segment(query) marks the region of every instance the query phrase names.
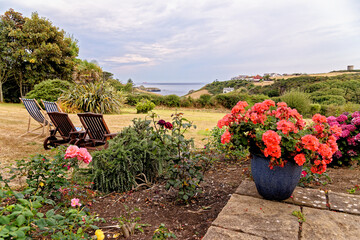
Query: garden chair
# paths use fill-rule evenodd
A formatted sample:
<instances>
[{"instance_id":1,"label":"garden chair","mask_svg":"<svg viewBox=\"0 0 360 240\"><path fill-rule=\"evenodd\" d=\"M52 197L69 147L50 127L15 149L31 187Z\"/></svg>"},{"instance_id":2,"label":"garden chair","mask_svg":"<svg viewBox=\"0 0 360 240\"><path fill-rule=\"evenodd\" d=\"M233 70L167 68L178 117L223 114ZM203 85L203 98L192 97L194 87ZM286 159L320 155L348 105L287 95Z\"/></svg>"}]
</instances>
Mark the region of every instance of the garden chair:
<instances>
[{"instance_id":1,"label":"garden chair","mask_svg":"<svg viewBox=\"0 0 360 240\"><path fill-rule=\"evenodd\" d=\"M36 100L34 99L19 98L24 105L29 114L28 128L26 133L23 134L18 137L21 137L29 133L33 133L42 136L45 132L45 128L51 129L51 124L46 115ZM39 123L41 126L30 131L31 119L32 119ZM42 133L34 133L35 130L41 129L42 127Z\"/></svg>"},{"instance_id":2,"label":"garden chair","mask_svg":"<svg viewBox=\"0 0 360 240\"><path fill-rule=\"evenodd\" d=\"M55 112L48 112L48 115L52 122L55 127L55 129L54 130L50 130L50 136L45 139L43 145L45 150L48 150L50 146L54 147L65 144L76 144L76 142L80 139L85 137L85 131L78 131L78 129L74 126L67 113ZM56 137L56 133L60 133L60 137Z\"/></svg>"},{"instance_id":3,"label":"garden chair","mask_svg":"<svg viewBox=\"0 0 360 240\"><path fill-rule=\"evenodd\" d=\"M60 107L56 102L53 102L41 100L41 101L44 106L47 113L52 112L63 112Z\"/></svg>"},{"instance_id":4,"label":"garden chair","mask_svg":"<svg viewBox=\"0 0 360 240\"><path fill-rule=\"evenodd\" d=\"M79 113L78 115L81 122L86 133L86 139L84 138L78 140L76 144L80 146L83 146L90 149L97 149L98 146L100 146L104 145L104 148L107 148L108 144L107 141L111 139L117 135L117 133L110 133L110 131L104 119L102 114L88 113Z\"/></svg>"}]
</instances>

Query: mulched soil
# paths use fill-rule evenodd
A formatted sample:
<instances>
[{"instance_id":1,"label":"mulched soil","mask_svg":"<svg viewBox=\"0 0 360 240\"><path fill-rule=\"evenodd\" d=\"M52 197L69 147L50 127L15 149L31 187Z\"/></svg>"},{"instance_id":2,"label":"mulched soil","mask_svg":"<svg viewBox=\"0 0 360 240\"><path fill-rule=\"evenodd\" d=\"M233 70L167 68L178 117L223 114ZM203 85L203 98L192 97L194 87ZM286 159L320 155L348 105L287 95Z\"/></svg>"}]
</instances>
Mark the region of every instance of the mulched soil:
<instances>
[{"instance_id":1,"label":"mulched soil","mask_svg":"<svg viewBox=\"0 0 360 240\"><path fill-rule=\"evenodd\" d=\"M91 208L91 212L99 214L99 216L105 219L107 223L101 223L100 227L105 233L107 239L115 239L114 235L119 239L124 238L121 234L122 231L119 228L107 226L116 226L119 222L113 219L124 215L128 219L141 218L137 223L149 225L141 227L145 232L135 231L134 235L131 236L127 239L151 239L155 230L162 223L180 239L201 239L205 234L211 223L217 216L228 201L232 194L243 180L250 177L250 167L248 161L242 162L234 162L222 161L216 163L211 170L206 173L204 182L201 185L204 191L187 205L176 201L176 196L174 191L166 191L163 184L156 184L150 188L124 193L113 193L100 197L95 198ZM320 188L337 192L348 193L346 190L355 189L356 185L360 184L360 167L353 168L332 168L327 171L332 180L330 184L323 185L319 183L315 184L311 184L307 187ZM125 204L130 211L136 208L141 209L130 216L126 216ZM356 190L355 194L360 195L360 190Z\"/></svg>"}]
</instances>

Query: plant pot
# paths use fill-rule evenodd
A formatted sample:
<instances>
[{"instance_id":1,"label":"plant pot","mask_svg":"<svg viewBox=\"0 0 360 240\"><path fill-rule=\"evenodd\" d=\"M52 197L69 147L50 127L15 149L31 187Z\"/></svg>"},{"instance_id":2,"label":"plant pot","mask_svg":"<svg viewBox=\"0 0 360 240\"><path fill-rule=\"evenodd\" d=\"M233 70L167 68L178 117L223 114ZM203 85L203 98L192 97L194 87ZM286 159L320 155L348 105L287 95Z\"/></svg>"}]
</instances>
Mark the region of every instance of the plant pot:
<instances>
[{"instance_id":1,"label":"plant pot","mask_svg":"<svg viewBox=\"0 0 360 240\"><path fill-rule=\"evenodd\" d=\"M271 200L276 200L280 201L289 198L292 194L299 181L301 174L302 170L302 166L297 165L294 161L288 161L284 167L274 166L272 170L269 167L269 158L260 155L252 154L253 157L251 161L251 170L252 174L257 190L260 195L266 199Z\"/></svg>"}]
</instances>

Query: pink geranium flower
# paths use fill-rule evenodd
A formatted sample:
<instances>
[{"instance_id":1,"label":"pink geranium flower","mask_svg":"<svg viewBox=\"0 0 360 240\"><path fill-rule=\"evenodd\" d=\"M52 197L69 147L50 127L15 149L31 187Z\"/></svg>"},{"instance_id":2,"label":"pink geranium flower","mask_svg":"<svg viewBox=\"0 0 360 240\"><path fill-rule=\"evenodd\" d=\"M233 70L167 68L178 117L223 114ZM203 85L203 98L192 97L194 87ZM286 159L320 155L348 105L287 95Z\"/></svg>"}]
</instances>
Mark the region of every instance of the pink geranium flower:
<instances>
[{"instance_id":1,"label":"pink geranium flower","mask_svg":"<svg viewBox=\"0 0 360 240\"><path fill-rule=\"evenodd\" d=\"M70 145L67 149L65 153L65 157L63 158L67 159L74 158L77 156L79 149L78 147L74 145Z\"/></svg>"},{"instance_id":2,"label":"pink geranium flower","mask_svg":"<svg viewBox=\"0 0 360 240\"><path fill-rule=\"evenodd\" d=\"M80 200L78 198L74 198L72 199L71 200L71 206L74 207L79 206L80 207L81 205Z\"/></svg>"},{"instance_id":3,"label":"pink geranium flower","mask_svg":"<svg viewBox=\"0 0 360 240\"><path fill-rule=\"evenodd\" d=\"M92 157L89 153L86 148L80 148L78 152L77 157L79 161L83 161L84 163L88 164L92 161Z\"/></svg>"}]
</instances>

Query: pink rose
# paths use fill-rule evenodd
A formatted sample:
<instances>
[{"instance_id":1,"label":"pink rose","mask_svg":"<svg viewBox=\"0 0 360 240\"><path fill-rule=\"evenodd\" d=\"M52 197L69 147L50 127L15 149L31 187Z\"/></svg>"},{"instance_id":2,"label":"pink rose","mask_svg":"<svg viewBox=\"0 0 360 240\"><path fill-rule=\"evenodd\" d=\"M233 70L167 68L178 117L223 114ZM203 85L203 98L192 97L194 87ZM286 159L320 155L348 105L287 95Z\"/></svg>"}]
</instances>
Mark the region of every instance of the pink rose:
<instances>
[{"instance_id":1,"label":"pink rose","mask_svg":"<svg viewBox=\"0 0 360 240\"><path fill-rule=\"evenodd\" d=\"M89 153L86 148L80 148L78 152L78 153L77 157L79 161L83 161L84 163L88 164L92 161L92 157Z\"/></svg>"},{"instance_id":2,"label":"pink rose","mask_svg":"<svg viewBox=\"0 0 360 240\"><path fill-rule=\"evenodd\" d=\"M81 205L80 200L76 198L72 198L74 199L71 199L71 206L74 207L79 206L80 208Z\"/></svg>"},{"instance_id":3,"label":"pink rose","mask_svg":"<svg viewBox=\"0 0 360 240\"><path fill-rule=\"evenodd\" d=\"M79 149L78 147L74 145L70 145L67 149L65 155L65 157L63 158L67 159L76 157L78 153Z\"/></svg>"}]
</instances>

